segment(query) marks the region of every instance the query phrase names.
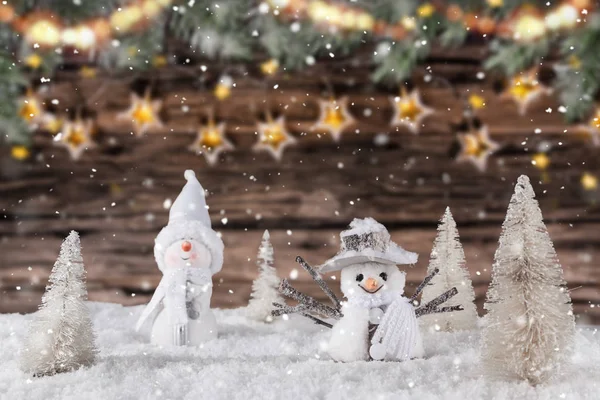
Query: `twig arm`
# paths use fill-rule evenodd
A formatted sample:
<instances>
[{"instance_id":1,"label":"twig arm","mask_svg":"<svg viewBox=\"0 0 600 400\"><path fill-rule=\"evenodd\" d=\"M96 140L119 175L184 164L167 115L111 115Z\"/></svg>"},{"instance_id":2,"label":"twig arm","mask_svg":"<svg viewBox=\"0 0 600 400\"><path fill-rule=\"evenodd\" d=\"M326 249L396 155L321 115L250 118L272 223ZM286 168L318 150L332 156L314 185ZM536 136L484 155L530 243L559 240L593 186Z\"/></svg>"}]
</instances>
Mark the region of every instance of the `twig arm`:
<instances>
[{"instance_id":1,"label":"twig arm","mask_svg":"<svg viewBox=\"0 0 600 400\"><path fill-rule=\"evenodd\" d=\"M422 305L415 310L415 313L417 317L424 315L433 313L438 312L438 306L442 304L452 297L458 293L456 287L452 288L424 305Z\"/></svg>"},{"instance_id":2,"label":"twig arm","mask_svg":"<svg viewBox=\"0 0 600 400\"><path fill-rule=\"evenodd\" d=\"M435 268L429 275L425 277L425 278L420 285L419 285L410 299L410 302L413 302L421 293L427 284L431 281L433 277L439 273L439 269Z\"/></svg>"},{"instance_id":3,"label":"twig arm","mask_svg":"<svg viewBox=\"0 0 600 400\"><path fill-rule=\"evenodd\" d=\"M341 303L340 301L318 272L309 265L301 256L297 256L296 260L303 268L305 270L310 274L312 278L326 294L332 302L337 310L341 310Z\"/></svg>"},{"instance_id":4,"label":"twig arm","mask_svg":"<svg viewBox=\"0 0 600 400\"><path fill-rule=\"evenodd\" d=\"M289 314L298 313L303 316L310 319L317 324L330 328L334 326L306 312L306 307L302 305L294 306L283 305L278 303L274 303L272 304L279 309L271 311L271 314L274 318L285 314Z\"/></svg>"},{"instance_id":5,"label":"twig arm","mask_svg":"<svg viewBox=\"0 0 600 400\"><path fill-rule=\"evenodd\" d=\"M287 280L283 279L280 284L279 289L280 293L288 297L297 301L301 304L305 306L307 310L316 313L332 318L339 319L343 316L340 311L324 304L311 297L300 292L291 286Z\"/></svg>"},{"instance_id":6,"label":"twig arm","mask_svg":"<svg viewBox=\"0 0 600 400\"><path fill-rule=\"evenodd\" d=\"M460 305L456 306L452 306L439 308L435 308L427 309L423 308L415 310L415 313L417 318L421 316L438 313L442 313L459 311L463 311L465 309L461 306Z\"/></svg>"}]
</instances>

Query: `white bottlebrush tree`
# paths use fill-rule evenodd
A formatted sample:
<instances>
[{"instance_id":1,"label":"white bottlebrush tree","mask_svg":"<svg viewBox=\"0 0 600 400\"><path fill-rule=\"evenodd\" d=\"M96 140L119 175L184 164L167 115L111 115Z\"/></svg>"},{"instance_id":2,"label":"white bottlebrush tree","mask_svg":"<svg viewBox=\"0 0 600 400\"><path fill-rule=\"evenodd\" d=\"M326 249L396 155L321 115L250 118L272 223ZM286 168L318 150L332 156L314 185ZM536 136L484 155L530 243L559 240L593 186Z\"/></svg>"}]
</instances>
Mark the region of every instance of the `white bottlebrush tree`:
<instances>
[{"instance_id":1,"label":"white bottlebrush tree","mask_svg":"<svg viewBox=\"0 0 600 400\"><path fill-rule=\"evenodd\" d=\"M443 306L452 306L459 305L463 306L464 310L455 312L447 313L432 314L421 317L421 324L431 329L446 331L465 330L474 329L477 324L477 313L474 301L475 297L472 283L465 265L465 256L460 240L456 224L449 209L447 207L438 227L438 233L431 254L428 269L428 274L438 268L439 272L423 290L422 303L428 302L455 286L459 290L457 294L446 302Z\"/></svg>"},{"instance_id":2,"label":"white bottlebrush tree","mask_svg":"<svg viewBox=\"0 0 600 400\"><path fill-rule=\"evenodd\" d=\"M542 214L527 176L521 176L518 181L507 212L495 257L491 283L484 308L488 311L482 336L482 360L486 371L490 376L523 379L533 384L539 384L557 375L570 356L573 349L575 326L570 296L567 291L562 269L543 220Z\"/></svg>"},{"instance_id":3,"label":"white bottlebrush tree","mask_svg":"<svg viewBox=\"0 0 600 400\"><path fill-rule=\"evenodd\" d=\"M280 280L277 276L275 268L273 266L274 259L273 254L273 248L270 242L269 232L265 230L259 250L257 264L259 268L259 274L252 284L252 289L251 298L247 310L247 314L250 318L261 321L268 322L272 322L271 312L274 308L273 303L284 303L278 291Z\"/></svg>"},{"instance_id":4,"label":"white bottlebrush tree","mask_svg":"<svg viewBox=\"0 0 600 400\"><path fill-rule=\"evenodd\" d=\"M50 375L73 370L93 363L97 351L95 345L95 338L89 311L86 305L87 293L85 282L85 271L81 252L79 234L73 230L62 244L59 256L55 263L49 278L49 282L42 300L42 305L34 317L22 354L22 370L37 376Z\"/></svg>"}]
</instances>

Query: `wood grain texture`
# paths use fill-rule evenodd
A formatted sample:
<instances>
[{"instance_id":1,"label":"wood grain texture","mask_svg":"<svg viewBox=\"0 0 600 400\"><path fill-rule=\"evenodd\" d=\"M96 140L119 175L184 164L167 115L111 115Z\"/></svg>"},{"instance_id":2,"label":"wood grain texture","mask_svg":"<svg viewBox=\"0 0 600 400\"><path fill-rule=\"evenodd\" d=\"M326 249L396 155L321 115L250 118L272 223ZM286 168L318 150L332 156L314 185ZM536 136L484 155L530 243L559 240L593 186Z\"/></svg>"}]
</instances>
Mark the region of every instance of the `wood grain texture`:
<instances>
[{"instance_id":1,"label":"wood grain texture","mask_svg":"<svg viewBox=\"0 0 600 400\"><path fill-rule=\"evenodd\" d=\"M22 163L10 158L8 148L0 146L0 312L28 312L35 310L62 240L71 228L81 232L91 300L139 304L147 302L160 277L153 258L153 239L167 221L166 203L175 199L184 183L183 170L193 168L207 191L213 225L223 236L226 246L224 270L215 277L214 307L238 307L247 303L252 279L256 276L255 256L263 229L270 229L276 256L276 266L281 277L288 277L293 269L300 271L294 286L323 300L324 294L293 261L298 254L315 266L337 252L339 232L355 217L372 216L387 226L396 242L421 255L418 264L408 271L409 292L423 279L438 220L449 205L457 221L480 308L489 282L491 265L502 223L517 176L529 174L563 266L578 315L600 322L600 274L597 265L600 223L599 192L582 190L579 180L585 171L600 175L599 151L573 128L565 126L553 97L543 97L522 117L514 104L498 95L493 74L479 80L481 46L455 52L437 51L427 64L433 73L451 80L458 92L484 95L487 106L478 114L502 148L490 158L486 173L478 172L472 165L455 162L456 135L453 125L461 120L461 106L451 90L436 84L422 85L423 102L436 109L418 135L388 125L393 111L391 100L398 90L372 86L368 79L372 66L367 60L354 66L345 60L319 63L307 71L291 74L283 72L263 81L250 66L248 75L233 73L236 86L231 97L216 105L209 89L223 69L212 65L203 78L209 86L198 85L199 67L170 66L154 75L154 87L165 103L161 115L166 126L139 138L130 135L131 125L115 117L128 106L131 75L101 75L94 79L81 79L73 72L59 72L45 98L57 100L66 107L75 107L81 100L73 90L74 86L83 98L95 97L90 107L98 114L96 144L76 163L44 133L35 135L33 159ZM337 95L348 95L356 124L345 132L340 143L334 143L328 135L311 129L318 114L317 100L326 94L324 80L334 87ZM227 134L237 149L224 153L215 167L209 167L203 157L186 149L194 139L198 121L214 105L217 120L227 122ZM285 151L283 162L275 162L269 154L250 150L257 139L255 122L266 109L285 114L288 128L299 142ZM552 164L545 173L532 166L531 155L546 147ZM387 139L383 145L374 139L384 134ZM415 83L425 74L422 69L415 74Z\"/></svg>"}]
</instances>

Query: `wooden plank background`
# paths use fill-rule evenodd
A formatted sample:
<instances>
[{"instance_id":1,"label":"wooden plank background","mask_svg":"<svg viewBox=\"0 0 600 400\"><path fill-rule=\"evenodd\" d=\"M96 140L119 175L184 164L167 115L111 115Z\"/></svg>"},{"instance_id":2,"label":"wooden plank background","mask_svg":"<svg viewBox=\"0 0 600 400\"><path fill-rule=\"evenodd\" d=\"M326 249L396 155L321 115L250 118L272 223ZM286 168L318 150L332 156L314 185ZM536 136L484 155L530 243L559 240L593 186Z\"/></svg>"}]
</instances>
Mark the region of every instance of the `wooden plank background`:
<instances>
[{"instance_id":1,"label":"wooden plank background","mask_svg":"<svg viewBox=\"0 0 600 400\"><path fill-rule=\"evenodd\" d=\"M355 217L372 216L388 227L395 241L407 249L420 253L419 263L408 271L408 283L413 288L424 276L437 224L446 206L450 206L457 221L480 308L489 282L491 264L505 213L517 176L530 175L564 270L579 319L600 322L600 271L597 266L600 223L597 192L583 192L578 180L585 171L600 175L599 151L572 128L564 125L555 100L545 96L522 117L514 104L498 96L495 76L477 77L483 50L478 45L451 52L438 50L415 76L425 103L436 110L418 135L389 126L392 110L390 99L398 90L372 86L368 77L373 67L364 56L361 61L329 60L297 74L280 73L263 81L253 66L246 73L232 73L236 84L231 97L216 106L217 120L227 122L227 135L236 147L211 168L202 157L186 149L194 140L198 119L215 100L210 91L197 83L201 74L205 82L214 82L224 68L211 65L203 76L197 66L172 66L152 75L153 88L165 99L162 115L166 127L138 138L131 135L128 123L116 120L116 115L128 107L130 75L104 75L83 80L74 72L59 72L45 98L59 100L62 106L75 107L80 100L73 88L84 98L96 98L91 106L98 114L97 145L75 162L45 134L36 134L33 158L25 163L10 159L8 147L0 147L0 312L29 312L36 309L62 240L71 228L81 232L91 300L138 304L147 302L160 278L152 253L154 238L167 221L166 201L175 199L184 183L183 170L193 168L209 195L208 201L214 228L222 233L226 248L224 270L215 277L214 307L238 307L247 304L252 279L256 276L255 257L263 229L270 229L279 275L287 278L297 266L293 259L300 254L315 266L338 252L338 234ZM486 173L454 160L456 141L453 125L462 118L460 105L450 89L420 82L426 73L447 78L459 92L482 94L487 106L478 114L502 149L490 158ZM317 99L323 96L324 81L335 89L336 95L348 95L357 124L346 130L340 143L333 143L330 137L310 130L318 115ZM283 162L275 162L267 153L250 150L256 140L255 117L267 107L286 116L288 129L298 138L298 144L285 150ZM550 167L545 174L532 166L531 157L540 147L549 146ZM320 298L325 297L301 269L293 285ZM374 138L385 133L388 141L382 144Z\"/></svg>"}]
</instances>

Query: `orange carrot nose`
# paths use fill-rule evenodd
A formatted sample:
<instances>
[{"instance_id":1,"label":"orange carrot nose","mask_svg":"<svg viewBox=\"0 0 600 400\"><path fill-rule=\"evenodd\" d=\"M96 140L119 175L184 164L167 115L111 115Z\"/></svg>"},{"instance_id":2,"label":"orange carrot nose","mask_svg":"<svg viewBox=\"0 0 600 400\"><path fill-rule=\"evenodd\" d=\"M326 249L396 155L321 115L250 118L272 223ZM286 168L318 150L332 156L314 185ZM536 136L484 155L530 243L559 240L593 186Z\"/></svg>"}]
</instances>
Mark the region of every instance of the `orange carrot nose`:
<instances>
[{"instance_id":1,"label":"orange carrot nose","mask_svg":"<svg viewBox=\"0 0 600 400\"><path fill-rule=\"evenodd\" d=\"M373 291L377 289L378 287L379 286L377 281L373 278L368 278L365 283L365 288L370 291Z\"/></svg>"},{"instance_id":2,"label":"orange carrot nose","mask_svg":"<svg viewBox=\"0 0 600 400\"><path fill-rule=\"evenodd\" d=\"M192 248L192 244L190 242L186 241L184 241L181 245L182 250L185 252L189 252Z\"/></svg>"}]
</instances>

